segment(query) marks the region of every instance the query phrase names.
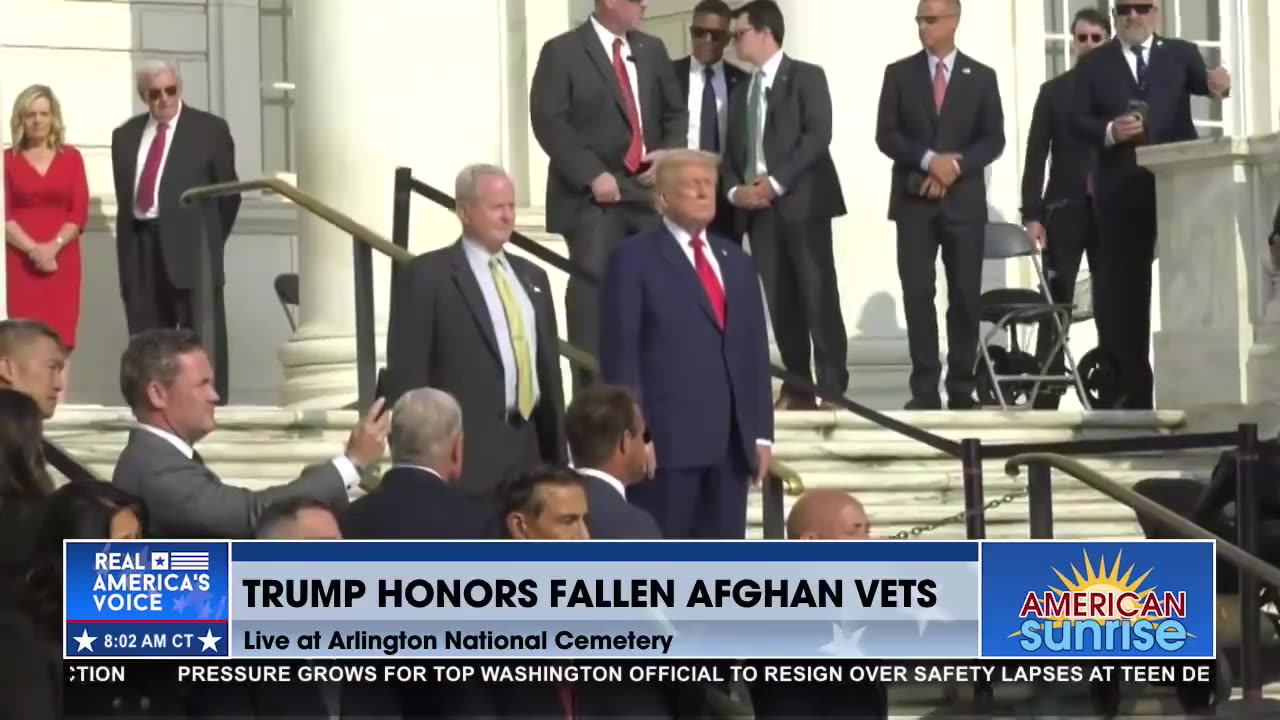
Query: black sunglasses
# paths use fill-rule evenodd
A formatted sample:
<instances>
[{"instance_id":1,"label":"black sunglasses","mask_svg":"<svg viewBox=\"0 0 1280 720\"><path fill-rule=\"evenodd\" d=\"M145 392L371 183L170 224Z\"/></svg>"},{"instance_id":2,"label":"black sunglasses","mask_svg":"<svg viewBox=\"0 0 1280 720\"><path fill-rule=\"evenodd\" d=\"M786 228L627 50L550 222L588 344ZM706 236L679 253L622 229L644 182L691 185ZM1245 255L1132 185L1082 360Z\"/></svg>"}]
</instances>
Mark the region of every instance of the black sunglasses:
<instances>
[{"instance_id":1,"label":"black sunglasses","mask_svg":"<svg viewBox=\"0 0 1280 720\"><path fill-rule=\"evenodd\" d=\"M1089 42L1100 43L1104 40L1104 36L1099 33L1077 33L1075 36L1076 41L1082 43Z\"/></svg>"},{"instance_id":2,"label":"black sunglasses","mask_svg":"<svg viewBox=\"0 0 1280 720\"><path fill-rule=\"evenodd\" d=\"M727 40L729 36L728 31L692 26L689 30L691 38L695 40L706 39L719 42Z\"/></svg>"},{"instance_id":3,"label":"black sunglasses","mask_svg":"<svg viewBox=\"0 0 1280 720\"><path fill-rule=\"evenodd\" d=\"M1117 16L1124 16L1132 14L1146 15L1152 12L1155 8L1154 4L1148 3L1134 3L1130 4L1120 4L1115 6L1114 11Z\"/></svg>"},{"instance_id":4,"label":"black sunglasses","mask_svg":"<svg viewBox=\"0 0 1280 720\"><path fill-rule=\"evenodd\" d=\"M155 101L161 99L162 96L174 97L178 94L178 89L176 85L172 85L162 88L153 88L148 90L147 96L150 101Z\"/></svg>"}]
</instances>

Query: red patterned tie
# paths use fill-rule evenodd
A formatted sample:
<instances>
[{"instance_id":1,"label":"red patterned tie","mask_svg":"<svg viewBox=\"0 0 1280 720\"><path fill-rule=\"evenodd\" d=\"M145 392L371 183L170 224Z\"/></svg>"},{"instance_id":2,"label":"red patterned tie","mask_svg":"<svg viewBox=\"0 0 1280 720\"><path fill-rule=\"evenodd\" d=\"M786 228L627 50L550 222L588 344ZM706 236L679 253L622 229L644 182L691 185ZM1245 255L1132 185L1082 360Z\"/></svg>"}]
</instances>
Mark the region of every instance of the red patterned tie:
<instances>
[{"instance_id":1,"label":"red patterned tie","mask_svg":"<svg viewBox=\"0 0 1280 720\"><path fill-rule=\"evenodd\" d=\"M640 127L640 120L636 99L632 91L629 73L621 53L622 45L622 39L615 38L612 47L612 61L626 107L628 119L631 127L631 141L624 160L627 170L633 173L637 172L641 164L643 153L643 143Z\"/></svg>"},{"instance_id":2,"label":"red patterned tie","mask_svg":"<svg viewBox=\"0 0 1280 720\"><path fill-rule=\"evenodd\" d=\"M947 87L946 69L943 61L938 60L935 70L933 81L933 93L936 109L940 112L944 103Z\"/></svg>"},{"instance_id":3,"label":"red patterned tie","mask_svg":"<svg viewBox=\"0 0 1280 720\"><path fill-rule=\"evenodd\" d=\"M723 288L703 250L705 242L700 234L689 240L694 254L695 269L706 292L719 327L723 329L726 323L726 302Z\"/></svg>"},{"instance_id":4,"label":"red patterned tie","mask_svg":"<svg viewBox=\"0 0 1280 720\"><path fill-rule=\"evenodd\" d=\"M167 122L159 122L156 131L148 151L138 185L136 202L137 208L140 212L145 214L155 206L157 182L166 142L168 127Z\"/></svg>"}]
</instances>

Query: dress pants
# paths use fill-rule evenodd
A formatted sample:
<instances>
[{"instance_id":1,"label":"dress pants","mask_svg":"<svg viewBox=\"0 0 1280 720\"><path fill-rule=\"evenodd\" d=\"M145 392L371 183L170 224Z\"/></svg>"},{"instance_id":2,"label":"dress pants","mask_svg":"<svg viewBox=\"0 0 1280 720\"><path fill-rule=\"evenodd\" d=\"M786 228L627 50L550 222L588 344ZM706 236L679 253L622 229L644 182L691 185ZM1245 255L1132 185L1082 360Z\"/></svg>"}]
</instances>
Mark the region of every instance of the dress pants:
<instances>
[{"instance_id":1,"label":"dress pants","mask_svg":"<svg viewBox=\"0 0 1280 720\"><path fill-rule=\"evenodd\" d=\"M901 216L897 221L897 255L912 366L910 389L913 399L933 405L938 404L941 367L935 302L936 286L935 262L940 248L948 287L947 333L948 337L948 365L945 385L949 398L971 398L975 387L975 363L979 331L985 224L981 223L957 223L946 220L937 212Z\"/></svg>"},{"instance_id":2,"label":"dress pants","mask_svg":"<svg viewBox=\"0 0 1280 720\"><path fill-rule=\"evenodd\" d=\"M1064 205L1051 210L1045 220L1046 244L1041 256L1042 268L1047 276L1051 299L1058 304L1072 304L1082 257L1088 256L1094 302L1093 306L1096 314L1104 264L1100 256L1098 225L1091 201L1085 200ZM1053 351L1058 340L1058 330L1052 317L1041 321L1037 333L1036 359L1039 364ZM1050 386L1043 385L1034 405L1039 409L1057 409L1061 395L1070 386L1055 384ZM1058 375L1065 372L1064 353L1060 348L1053 356L1046 374Z\"/></svg>"},{"instance_id":3,"label":"dress pants","mask_svg":"<svg viewBox=\"0 0 1280 720\"><path fill-rule=\"evenodd\" d=\"M843 320L833 254L831 222L829 218L797 221L786 218L773 207L749 214L747 232L750 251L760 275L783 365L788 372L811 382L816 374L817 386L824 390L843 395L848 388L847 336ZM799 400L813 400L813 392L784 382L782 395ZM810 363L810 346L812 350L812 371Z\"/></svg>"},{"instance_id":4,"label":"dress pants","mask_svg":"<svg viewBox=\"0 0 1280 720\"><path fill-rule=\"evenodd\" d=\"M661 220L652 206L631 202L623 202L614 205L590 207L583 215L574 229L564 234L570 259L594 274L598 281L602 281L610 254L625 238L655 226ZM570 276L567 286L565 301L568 339L571 344L597 358L599 354L599 308L597 283ZM592 383L595 377L589 371L574 367L573 372L574 389L580 389Z\"/></svg>"},{"instance_id":5,"label":"dress pants","mask_svg":"<svg viewBox=\"0 0 1280 720\"><path fill-rule=\"evenodd\" d=\"M1100 346L1118 362L1124 397L1120 405L1121 409L1141 410L1152 409L1154 384L1150 358L1152 266L1154 260L1156 237L1151 223L1147 218L1118 214L1102 219L1100 226L1100 254L1105 279L1099 288L1095 317L1098 323Z\"/></svg>"},{"instance_id":6,"label":"dress pants","mask_svg":"<svg viewBox=\"0 0 1280 720\"><path fill-rule=\"evenodd\" d=\"M177 288L171 281L165 263L158 222L134 220L134 242L138 243L137 267L119 269L122 280L122 294L125 308L127 328L131 336L146 330L161 328L178 328L194 330L198 313L194 289ZM211 358L215 371L214 384L222 405L227 403L229 394L229 376L225 308L223 286L216 286L213 290L214 314L214 332L217 350Z\"/></svg>"}]
</instances>

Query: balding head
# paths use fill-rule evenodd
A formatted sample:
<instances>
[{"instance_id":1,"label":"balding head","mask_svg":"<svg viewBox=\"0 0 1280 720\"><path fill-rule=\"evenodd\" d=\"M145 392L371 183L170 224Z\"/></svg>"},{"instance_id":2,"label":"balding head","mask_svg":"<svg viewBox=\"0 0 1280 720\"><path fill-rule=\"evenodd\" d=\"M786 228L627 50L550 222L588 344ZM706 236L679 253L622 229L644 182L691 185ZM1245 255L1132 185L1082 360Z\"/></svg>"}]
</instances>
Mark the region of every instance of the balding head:
<instances>
[{"instance_id":1,"label":"balding head","mask_svg":"<svg viewBox=\"0 0 1280 720\"><path fill-rule=\"evenodd\" d=\"M814 540L869 539L870 524L862 504L849 493L835 489L816 489L804 493L791 509L787 522L787 539Z\"/></svg>"},{"instance_id":2,"label":"balding head","mask_svg":"<svg viewBox=\"0 0 1280 720\"><path fill-rule=\"evenodd\" d=\"M432 388L420 388L404 393L393 408L389 443L394 463L427 467L437 472L444 480L455 480L461 474L463 443L462 416L460 406L449 393Z\"/></svg>"}]
</instances>

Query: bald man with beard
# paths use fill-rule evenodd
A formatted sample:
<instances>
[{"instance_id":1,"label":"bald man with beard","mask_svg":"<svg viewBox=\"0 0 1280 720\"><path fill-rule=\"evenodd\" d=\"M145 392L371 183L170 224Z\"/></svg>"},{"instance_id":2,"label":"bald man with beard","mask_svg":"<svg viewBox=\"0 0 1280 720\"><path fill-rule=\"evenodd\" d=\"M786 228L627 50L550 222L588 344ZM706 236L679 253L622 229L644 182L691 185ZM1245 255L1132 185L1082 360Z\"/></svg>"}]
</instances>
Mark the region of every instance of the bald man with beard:
<instances>
[{"instance_id":1,"label":"bald man with beard","mask_svg":"<svg viewBox=\"0 0 1280 720\"><path fill-rule=\"evenodd\" d=\"M887 688L882 683L864 682L828 683L783 683L759 681L748 685L756 720L792 720L816 718L888 718ZM835 489L808 490L793 506L787 518L787 538L793 540L846 540L869 539L870 524L862 504L847 492Z\"/></svg>"}]
</instances>

